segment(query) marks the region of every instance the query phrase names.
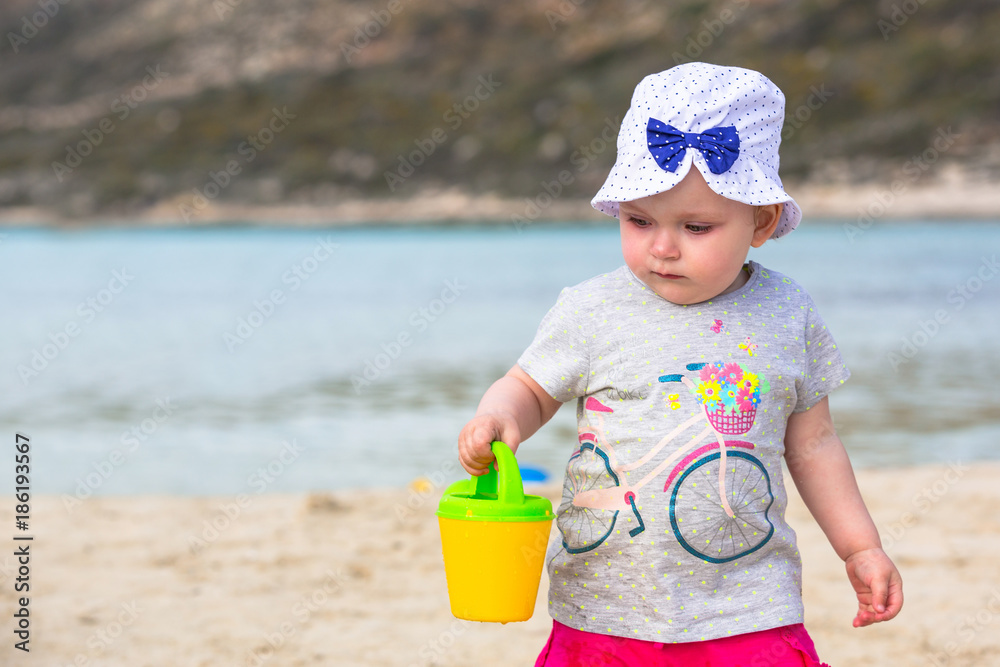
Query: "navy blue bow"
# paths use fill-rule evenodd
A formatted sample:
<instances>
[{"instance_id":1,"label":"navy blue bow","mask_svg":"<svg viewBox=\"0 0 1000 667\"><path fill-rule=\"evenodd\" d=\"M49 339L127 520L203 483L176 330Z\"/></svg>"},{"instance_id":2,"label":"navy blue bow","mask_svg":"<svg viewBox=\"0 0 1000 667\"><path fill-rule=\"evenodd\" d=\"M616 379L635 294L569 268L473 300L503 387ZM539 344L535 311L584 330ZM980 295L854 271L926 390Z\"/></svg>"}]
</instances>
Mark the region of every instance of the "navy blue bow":
<instances>
[{"instance_id":1,"label":"navy blue bow","mask_svg":"<svg viewBox=\"0 0 1000 667\"><path fill-rule=\"evenodd\" d=\"M712 128L702 133L686 133L651 117L648 122L647 129L648 149L659 166L666 171L675 172L689 147L699 149L704 156L712 173L721 174L729 170L738 157L740 144L739 137L734 126Z\"/></svg>"}]
</instances>

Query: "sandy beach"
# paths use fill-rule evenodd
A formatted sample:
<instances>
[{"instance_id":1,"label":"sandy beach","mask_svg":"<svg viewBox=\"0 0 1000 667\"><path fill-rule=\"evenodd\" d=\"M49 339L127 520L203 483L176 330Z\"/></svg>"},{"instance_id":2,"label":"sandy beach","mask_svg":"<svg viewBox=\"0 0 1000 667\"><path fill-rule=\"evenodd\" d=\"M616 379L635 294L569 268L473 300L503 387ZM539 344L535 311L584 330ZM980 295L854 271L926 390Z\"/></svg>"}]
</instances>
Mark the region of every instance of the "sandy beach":
<instances>
[{"instance_id":1,"label":"sandy beach","mask_svg":"<svg viewBox=\"0 0 1000 667\"><path fill-rule=\"evenodd\" d=\"M138 496L88 499L69 512L57 496L38 497L32 505L34 541L31 546L31 654L23 654L12 647L13 578L17 576L11 548L0 561L0 600L6 611L0 661L5 665L333 665L406 666L531 665L551 626L542 592L531 621L506 626L459 621L450 616L435 511L441 489L425 488L421 494L412 489L363 490L326 494L201 498ZM804 564L804 592L808 623L821 657L831 665L1000 665L1000 526L994 511L1000 500L1000 463L859 471L861 488L905 581L906 606L894 622L863 629L851 628L855 601L840 562L796 495L791 498L789 520L798 533ZM0 520L12 526L12 502L3 503ZM534 489L555 499L557 484Z\"/></svg>"},{"instance_id":2,"label":"sandy beach","mask_svg":"<svg viewBox=\"0 0 1000 667\"><path fill-rule=\"evenodd\" d=\"M246 225L301 227L352 226L368 224L410 225L432 223L481 223L506 224L521 230L537 222L556 221L608 222L609 218L593 209L588 199L552 198L543 193L537 197L506 198L493 194L472 195L457 187L442 189L427 189L409 198L345 199L319 203L290 202L265 205L242 205L212 200L200 208L193 208L188 195L161 201L144 209L126 213L80 214L66 220L63 213L41 207L0 207L0 226L83 228L94 226L191 227ZM992 220L1000 219L1000 197L995 183L979 175L955 169L944 169L936 178L914 181L900 177L891 181L856 184L832 181L786 185L786 191L793 196L809 220L835 219L859 226L861 231L882 221L931 219Z\"/></svg>"}]
</instances>

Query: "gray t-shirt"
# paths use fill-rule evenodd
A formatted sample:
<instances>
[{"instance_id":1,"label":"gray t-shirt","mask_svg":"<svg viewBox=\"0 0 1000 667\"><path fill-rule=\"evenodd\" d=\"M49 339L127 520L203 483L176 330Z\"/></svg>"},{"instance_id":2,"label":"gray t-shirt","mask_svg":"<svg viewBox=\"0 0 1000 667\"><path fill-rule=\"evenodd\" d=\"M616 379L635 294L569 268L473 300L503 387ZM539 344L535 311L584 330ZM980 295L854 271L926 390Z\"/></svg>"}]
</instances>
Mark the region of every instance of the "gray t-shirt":
<instances>
[{"instance_id":1,"label":"gray t-shirt","mask_svg":"<svg viewBox=\"0 0 1000 667\"><path fill-rule=\"evenodd\" d=\"M547 551L550 615L560 623L585 631L667 643L705 640L803 622L801 564L793 530L784 521L787 500L781 469L786 421L791 413L808 410L850 375L810 296L791 279L750 261L750 280L740 289L711 301L687 306L673 304L658 296L625 266L562 291L517 364L559 402L577 398L579 439L567 465L562 504L556 514L560 535Z\"/></svg>"}]
</instances>

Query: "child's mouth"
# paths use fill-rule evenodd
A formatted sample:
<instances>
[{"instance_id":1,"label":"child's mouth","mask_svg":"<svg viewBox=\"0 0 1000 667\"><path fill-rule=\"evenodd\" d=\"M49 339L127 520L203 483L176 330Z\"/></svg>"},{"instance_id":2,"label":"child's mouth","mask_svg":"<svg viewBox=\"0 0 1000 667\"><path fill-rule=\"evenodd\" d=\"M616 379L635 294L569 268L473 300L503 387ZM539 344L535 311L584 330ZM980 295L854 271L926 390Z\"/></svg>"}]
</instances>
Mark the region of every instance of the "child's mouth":
<instances>
[{"instance_id":1,"label":"child's mouth","mask_svg":"<svg viewBox=\"0 0 1000 667\"><path fill-rule=\"evenodd\" d=\"M674 274L654 272L653 273L661 278L673 280L683 278L683 276L678 275Z\"/></svg>"}]
</instances>

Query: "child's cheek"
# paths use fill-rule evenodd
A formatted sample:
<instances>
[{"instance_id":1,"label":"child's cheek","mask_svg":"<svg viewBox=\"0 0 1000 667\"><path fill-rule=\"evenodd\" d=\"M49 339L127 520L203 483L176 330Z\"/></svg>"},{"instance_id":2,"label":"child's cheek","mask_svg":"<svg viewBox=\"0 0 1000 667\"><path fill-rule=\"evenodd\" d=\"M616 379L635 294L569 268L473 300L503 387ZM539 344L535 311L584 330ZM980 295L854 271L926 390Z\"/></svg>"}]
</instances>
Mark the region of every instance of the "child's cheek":
<instances>
[{"instance_id":1,"label":"child's cheek","mask_svg":"<svg viewBox=\"0 0 1000 667\"><path fill-rule=\"evenodd\" d=\"M644 250L641 236L638 231L629 229L623 224L620 232L623 255L629 267L634 270L637 264L641 264Z\"/></svg>"}]
</instances>

